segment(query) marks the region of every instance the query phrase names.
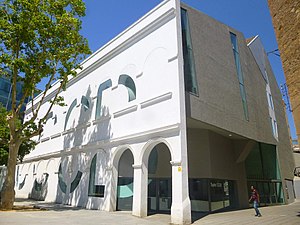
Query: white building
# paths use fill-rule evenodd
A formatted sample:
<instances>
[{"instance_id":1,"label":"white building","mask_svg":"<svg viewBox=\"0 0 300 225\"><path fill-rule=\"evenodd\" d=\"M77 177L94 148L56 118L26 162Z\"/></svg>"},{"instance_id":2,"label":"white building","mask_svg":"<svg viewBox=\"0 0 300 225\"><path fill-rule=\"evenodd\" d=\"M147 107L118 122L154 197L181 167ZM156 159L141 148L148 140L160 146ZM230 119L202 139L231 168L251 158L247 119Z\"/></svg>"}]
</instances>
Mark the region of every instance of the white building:
<instances>
[{"instance_id":1,"label":"white building","mask_svg":"<svg viewBox=\"0 0 300 225\"><path fill-rule=\"evenodd\" d=\"M281 186L288 184L292 172L286 162L290 162L290 156L285 146L287 133L286 122L282 120L283 110L278 103L278 87L271 71L266 82L257 63L259 58L253 56L241 33L220 23L197 11L181 4L178 0L165 0L155 8L83 62L83 68L75 78L69 80L66 91L61 93L67 105L63 107L55 106L51 112L35 150L25 157L24 162L18 165L17 172L16 193L17 197L28 197L88 208L110 211L119 210L132 210L133 215L143 217L155 212L170 212L172 224L191 223L191 212L208 212L230 208L241 208L248 207L248 184L265 182L274 191L259 191L271 199L269 204L294 201L292 197L286 197L287 190ZM271 168L272 177L264 173L263 179L254 179L246 168L251 168L251 163ZM251 151L264 154L266 148L272 161L262 161L257 164L252 158L247 159ZM48 102L56 93L58 84L54 84L46 98ZM275 98L273 109L269 110L267 93ZM237 67L242 69L244 78L242 84ZM48 103L42 105L41 114L46 113ZM30 117L30 106L28 106L25 119ZM275 118L279 132L273 127ZM214 66L211 60L220 60ZM241 56L240 63L234 60ZM267 63L266 71L271 69ZM253 82L259 82L254 88ZM270 118L274 119L271 127ZM42 97L38 95L36 102Z\"/></svg>"}]
</instances>

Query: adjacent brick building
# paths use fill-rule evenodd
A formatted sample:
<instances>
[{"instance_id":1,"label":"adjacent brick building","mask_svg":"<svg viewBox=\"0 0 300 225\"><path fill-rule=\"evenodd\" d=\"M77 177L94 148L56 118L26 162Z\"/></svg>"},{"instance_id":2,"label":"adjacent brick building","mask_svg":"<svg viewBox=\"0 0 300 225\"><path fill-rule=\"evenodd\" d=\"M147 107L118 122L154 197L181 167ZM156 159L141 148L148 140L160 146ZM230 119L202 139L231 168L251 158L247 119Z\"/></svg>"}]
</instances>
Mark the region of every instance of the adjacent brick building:
<instances>
[{"instance_id":1,"label":"adjacent brick building","mask_svg":"<svg viewBox=\"0 0 300 225\"><path fill-rule=\"evenodd\" d=\"M279 48L284 71L289 93L294 119L297 134L298 138L298 143L300 143L300 0L268 0L268 2L277 39Z\"/></svg>"}]
</instances>

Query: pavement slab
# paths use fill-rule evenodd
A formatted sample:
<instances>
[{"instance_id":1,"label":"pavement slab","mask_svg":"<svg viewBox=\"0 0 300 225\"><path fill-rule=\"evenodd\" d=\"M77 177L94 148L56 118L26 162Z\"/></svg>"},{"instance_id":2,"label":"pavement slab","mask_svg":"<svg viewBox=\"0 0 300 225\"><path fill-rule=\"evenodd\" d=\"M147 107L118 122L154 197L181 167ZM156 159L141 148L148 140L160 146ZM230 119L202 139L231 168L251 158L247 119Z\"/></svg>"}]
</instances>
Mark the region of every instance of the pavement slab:
<instances>
[{"instance_id":1,"label":"pavement slab","mask_svg":"<svg viewBox=\"0 0 300 225\"><path fill-rule=\"evenodd\" d=\"M0 211L0 224L7 225L51 225L55 224L60 225L100 225L163 225L170 224L170 215L162 214L156 214L143 218L139 218L131 215L131 212L125 211L108 212L96 210L90 210L58 204L33 201L22 199L24 200L17 200L15 205L20 206L33 206L44 209L35 211L31 210L19 211L21 210L11 211ZM288 205L265 207L260 208L263 217L255 217L254 209L249 209L203 215L194 220L192 224L219 224L244 225L251 224L294 225L300 225L300 202L296 202Z\"/></svg>"}]
</instances>

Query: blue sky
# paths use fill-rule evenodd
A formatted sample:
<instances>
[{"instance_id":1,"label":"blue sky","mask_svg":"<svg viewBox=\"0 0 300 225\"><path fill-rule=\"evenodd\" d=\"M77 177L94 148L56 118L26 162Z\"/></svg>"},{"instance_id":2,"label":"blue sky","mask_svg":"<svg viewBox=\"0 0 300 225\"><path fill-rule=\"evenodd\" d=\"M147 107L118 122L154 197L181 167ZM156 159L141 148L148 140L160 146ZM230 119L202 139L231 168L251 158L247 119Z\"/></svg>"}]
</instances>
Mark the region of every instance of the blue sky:
<instances>
[{"instance_id":1,"label":"blue sky","mask_svg":"<svg viewBox=\"0 0 300 225\"><path fill-rule=\"evenodd\" d=\"M81 33L88 39L90 48L94 52L128 27L161 2L163 0L84 0L87 8L86 15L83 19L82 29ZM223 23L232 27L242 32L247 39L258 34L262 41L267 52L278 48L267 3L267 0L184 0L183 2L199 10ZM269 58L279 86L285 82L281 61L277 55L270 54ZM288 113L292 138L296 137L294 125L292 121L292 114Z\"/></svg>"}]
</instances>

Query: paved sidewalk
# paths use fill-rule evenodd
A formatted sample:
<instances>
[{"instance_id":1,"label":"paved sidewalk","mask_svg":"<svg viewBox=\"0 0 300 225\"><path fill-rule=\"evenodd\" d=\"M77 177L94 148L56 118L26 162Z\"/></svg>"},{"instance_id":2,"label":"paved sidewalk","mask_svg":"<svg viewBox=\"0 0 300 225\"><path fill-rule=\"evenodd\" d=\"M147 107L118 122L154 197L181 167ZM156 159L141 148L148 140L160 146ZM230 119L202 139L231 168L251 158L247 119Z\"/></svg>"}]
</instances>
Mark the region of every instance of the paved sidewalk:
<instances>
[{"instance_id":1,"label":"paved sidewalk","mask_svg":"<svg viewBox=\"0 0 300 225\"><path fill-rule=\"evenodd\" d=\"M33 205L44 208L47 210L27 211L16 211L0 212L0 224L11 225L42 225L46 224L69 225L75 225L79 224L90 225L115 225L119 224L126 225L163 225L170 224L170 215L157 214L143 218L139 218L132 216L130 212L107 212L95 210L89 210L57 204L23 200L16 202L16 205ZM268 207L259 208L263 216L259 218L254 216L254 210L250 209L228 212L211 214L195 220L193 224L231 224L235 225L246 224L257 224L288 225L300 224L300 202L295 202L295 203L288 205Z\"/></svg>"}]
</instances>

